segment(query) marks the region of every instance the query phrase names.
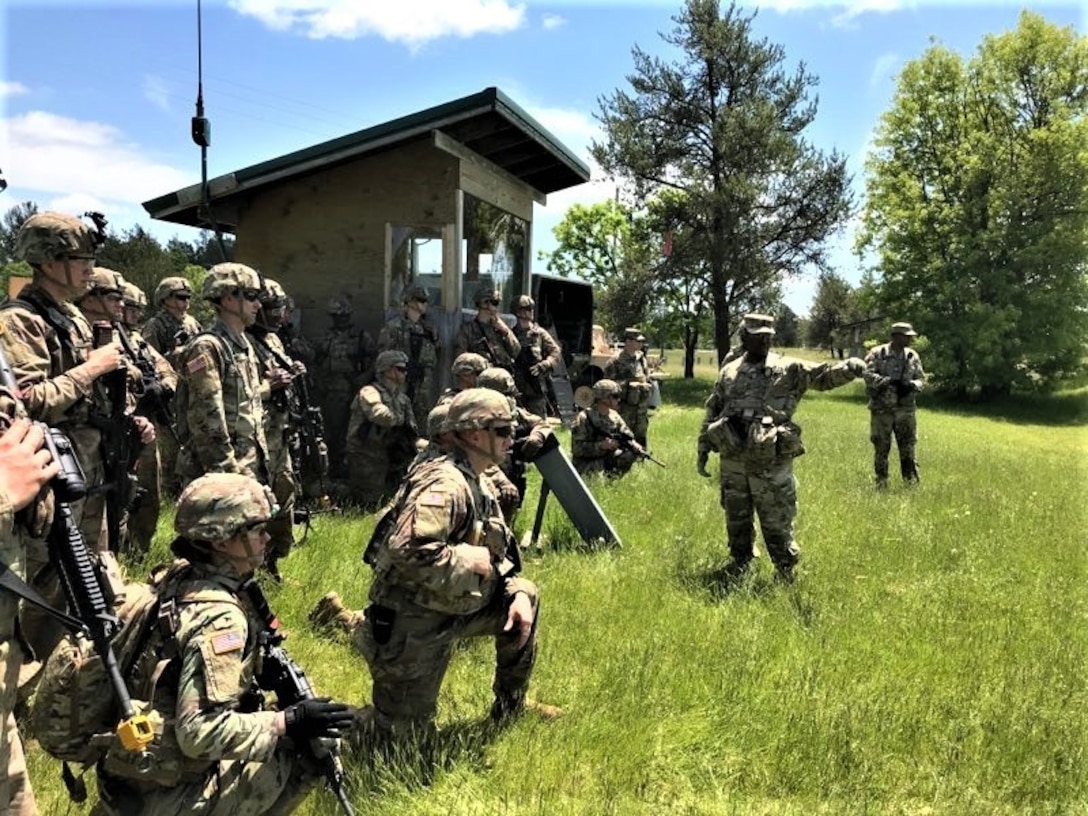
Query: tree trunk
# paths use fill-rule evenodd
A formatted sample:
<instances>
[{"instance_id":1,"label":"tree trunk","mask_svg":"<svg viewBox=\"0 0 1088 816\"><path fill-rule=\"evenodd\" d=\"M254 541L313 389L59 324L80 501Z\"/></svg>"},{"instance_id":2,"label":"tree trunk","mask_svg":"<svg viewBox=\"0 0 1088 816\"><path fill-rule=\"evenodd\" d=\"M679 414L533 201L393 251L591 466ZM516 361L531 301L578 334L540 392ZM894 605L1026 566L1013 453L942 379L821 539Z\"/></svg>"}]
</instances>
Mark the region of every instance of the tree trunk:
<instances>
[{"instance_id":1,"label":"tree trunk","mask_svg":"<svg viewBox=\"0 0 1088 816\"><path fill-rule=\"evenodd\" d=\"M694 364L696 351L699 337L698 332L687 328L684 334L684 379L690 379L694 378Z\"/></svg>"}]
</instances>

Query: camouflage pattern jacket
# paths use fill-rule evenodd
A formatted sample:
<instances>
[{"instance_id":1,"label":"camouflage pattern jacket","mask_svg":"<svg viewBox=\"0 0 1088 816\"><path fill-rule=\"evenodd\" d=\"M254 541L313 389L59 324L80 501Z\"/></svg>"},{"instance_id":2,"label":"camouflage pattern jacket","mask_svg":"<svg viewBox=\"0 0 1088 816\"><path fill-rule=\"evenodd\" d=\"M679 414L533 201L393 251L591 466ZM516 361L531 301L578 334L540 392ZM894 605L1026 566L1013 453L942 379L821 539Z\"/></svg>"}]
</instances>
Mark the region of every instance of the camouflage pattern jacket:
<instances>
[{"instance_id":1,"label":"camouflage pattern jacket","mask_svg":"<svg viewBox=\"0 0 1088 816\"><path fill-rule=\"evenodd\" d=\"M352 404L348 430L348 445L360 446L363 452L371 446L386 446L393 436L395 429L414 440L418 436L412 404L405 393L392 391L382 380L361 388Z\"/></svg>"},{"instance_id":2,"label":"camouflage pattern jacket","mask_svg":"<svg viewBox=\"0 0 1088 816\"><path fill-rule=\"evenodd\" d=\"M513 332L521 347L516 360L513 374L518 392L525 395L542 396L544 392L542 377L551 373L561 360L561 348L547 331L534 322L525 328L516 323ZM529 369L540 363L545 371L541 376L534 376Z\"/></svg>"},{"instance_id":3,"label":"camouflage pattern jacket","mask_svg":"<svg viewBox=\"0 0 1088 816\"><path fill-rule=\"evenodd\" d=\"M699 454L715 450L721 454L722 461L731 460L741 463L748 469L757 469L784 463L805 452L800 439L801 429L791 420L802 395L810 388L821 391L839 387L857 378L850 366L851 361L813 364L770 353L762 363L752 364L742 357L725 364L720 371L712 393L705 403L706 409L698 440Z\"/></svg>"},{"instance_id":4,"label":"camouflage pattern jacket","mask_svg":"<svg viewBox=\"0 0 1088 816\"><path fill-rule=\"evenodd\" d=\"M164 308L150 318L142 328L142 335L149 345L167 359L177 369L180 351L202 330L197 319L187 313L181 321Z\"/></svg>"},{"instance_id":5,"label":"camouflage pattern jacket","mask_svg":"<svg viewBox=\"0 0 1088 816\"><path fill-rule=\"evenodd\" d=\"M354 326L343 328L332 328L315 343L316 386L325 393L354 390L371 372L374 360L374 344L370 335Z\"/></svg>"},{"instance_id":6,"label":"camouflage pattern jacket","mask_svg":"<svg viewBox=\"0 0 1088 816\"><path fill-rule=\"evenodd\" d=\"M280 337L274 332L266 332L250 327L246 329L258 360L258 370L261 377L261 393L264 416L264 429L269 459L268 468L270 474L292 474L292 464L290 454L291 436L295 431L292 425L288 389L273 390L269 387L267 377L271 368L283 368L285 362L291 361L284 349Z\"/></svg>"},{"instance_id":7,"label":"camouflage pattern jacket","mask_svg":"<svg viewBox=\"0 0 1088 816\"><path fill-rule=\"evenodd\" d=\"M455 356L467 352L473 352L482 355L493 365L513 372L514 362L521 350L521 345L509 326L500 319L495 325L485 324L475 318L462 324L455 346Z\"/></svg>"},{"instance_id":8,"label":"camouflage pattern jacket","mask_svg":"<svg viewBox=\"0 0 1088 816\"><path fill-rule=\"evenodd\" d=\"M376 574L369 593L373 603L416 614L426 611L447 615L469 615L484 609L498 593L507 598L527 588L507 554L517 545L503 519L495 498L459 451L418 462L390 506L395 518L391 531L377 547L373 564ZM494 568L486 578L469 569L472 548L487 547Z\"/></svg>"},{"instance_id":9,"label":"camouflage pattern jacket","mask_svg":"<svg viewBox=\"0 0 1088 816\"><path fill-rule=\"evenodd\" d=\"M179 468L186 470L186 479L212 472L243 473L263 482L268 458L268 448L265 435L260 373L255 349L245 335L235 335L222 321L216 321L212 328L194 338L182 353L177 403L178 437L185 450L179 460Z\"/></svg>"},{"instance_id":10,"label":"camouflage pattern jacket","mask_svg":"<svg viewBox=\"0 0 1088 816\"><path fill-rule=\"evenodd\" d=\"M432 323L424 317L418 321L412 321L406 315L402 314L394 317L387 322L379 334L378 343L378 352L389 350L399 350L408 356L410 372L414 365L425 371L433 368L437 364L439 336ZM415 347L416 354L412 355Z\"/></svg>"},{"instance_id":11,"label":"camouflage pattern jacket","mask_svg":"<svg viewBox=\"0 0 1088 816\"><path fill-rule=\"evenodd\" d=\"M623 387L622 401L630 406L647 407L653 390L645 355L641 351L633 356L622 350L611 358L605 366L604 377L615 381Z\"/></svg>"},{"instance_id":12,"label":"camouflage pattern jacket","mask_svg":"<svg viewBox=\"0 0 1088 816\"><path fill-rule=\"evenodd\" d=\"M616 452L601 450L601 442L614 435L619 434L633 437L629 427L617 411L609 409L607 415L593 408L580 411L572 422L571 431L572 451L573 459L577 461L586 461L613 457Z\"/></svg>"},{"instance_id":13,"label":"camouflage pattern jacket","mask_svg":"<svg viewBox=\"0 0 1088 816\"><path fill-rule=\"evenodd\" d=\"M890 343L874 347L865 358L866 370L864 375L869 410L880 413L902 410L913 411L916 407L916 394L924 390L925 376L919 356L913 349L906 347L897 352Z\"/></svg>"}]
</instances>

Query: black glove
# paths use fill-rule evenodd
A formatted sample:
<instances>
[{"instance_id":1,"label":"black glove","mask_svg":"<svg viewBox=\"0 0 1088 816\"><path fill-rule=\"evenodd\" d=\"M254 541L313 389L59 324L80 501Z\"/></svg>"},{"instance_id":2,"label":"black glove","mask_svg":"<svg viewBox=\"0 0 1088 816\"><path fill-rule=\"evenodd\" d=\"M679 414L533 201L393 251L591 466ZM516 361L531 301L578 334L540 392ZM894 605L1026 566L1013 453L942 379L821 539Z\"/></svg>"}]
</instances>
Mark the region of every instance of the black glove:
<instances>
[{"instance_id":1,"label":"black glove","mask_svg":"<svg viewBox=\"0 0 1088 816\"><path fill-rule=\"evenodd\" d=\"M319 738L339 738L344 730L348 729L353 721L353 715L346 704L330 702L330 698L314 698L301 701L284 710L286 735L297 743Z\"/></svg>"}]
</instances>

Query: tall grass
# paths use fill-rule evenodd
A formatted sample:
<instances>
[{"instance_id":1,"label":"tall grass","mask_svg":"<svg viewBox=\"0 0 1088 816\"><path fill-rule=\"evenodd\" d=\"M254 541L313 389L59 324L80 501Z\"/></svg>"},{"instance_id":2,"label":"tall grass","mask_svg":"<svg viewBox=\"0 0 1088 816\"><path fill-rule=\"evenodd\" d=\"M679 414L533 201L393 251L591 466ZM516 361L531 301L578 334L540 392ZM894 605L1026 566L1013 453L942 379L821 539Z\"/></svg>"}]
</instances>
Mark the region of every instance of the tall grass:
<instances>
[{"instance_id":1,"label":"tall grass","mask_svg":"<svg viewBox=\"0 0 1088 816\"><path fill-rule=\"evenodd\" d=\"M919 415L922 485L873 490L867 416L858 383L828 394L809 393L797 414L809 453L797 461L800 503L796 533L803 552L796 585L777 585L765 557L740 588L726 588L716 574L727 558L717 482L695 475L695 438L710 381L670 380L650 428L651 447L668 470L644 462L618 483L593 482L593 492L623 539L623 548L591 551L579 545L561 509L550 504L544 524L551 544L525 557L525 573L542 587L541 650L532 686L535 697L563 706L567 715L553 724L526 718L500 733L483 726L490 702L493 649L482 640L457 652L442 690L436 762L349 759L353 800L365 814L1088 814L1088 757L1086 491L1088 432L1042 404L1033 421L921 408ZM306 624L306 612L322 593L337 588L351 605L364 606L370 571L358 560L373 523L371 518L321 517L309 541L285 562L285 585L269 590L290 635L286 645L322 691L359 704L369 698L369 674L345 639L320 639ZM32 756L34 779L47 813L69 812L55 764ZM307 814L335 813L332 797L319 792L302 809ZM518 531L530 526L539 483L534 472Z\"/></svg>"}]
</instances>

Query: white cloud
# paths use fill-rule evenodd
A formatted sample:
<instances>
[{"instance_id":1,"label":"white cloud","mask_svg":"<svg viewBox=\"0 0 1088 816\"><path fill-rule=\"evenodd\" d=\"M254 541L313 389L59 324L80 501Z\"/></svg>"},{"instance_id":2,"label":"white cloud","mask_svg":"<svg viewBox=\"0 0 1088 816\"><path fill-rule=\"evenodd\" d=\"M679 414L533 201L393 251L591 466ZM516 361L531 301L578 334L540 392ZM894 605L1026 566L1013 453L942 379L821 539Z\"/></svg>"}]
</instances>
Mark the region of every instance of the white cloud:
<instances>
[{"instance_id":1,"label":"white cloud","mask_svg":"<svg viewBox=\"0 0 1088 816\"><path fill-rule=\"evenodd\" d=\"M255 17L271 28L284 31L301 30L304 35L313 39L333 37L351 39L372 34L393 42L400 42L414 48L432 40L448 36L467 38L483 33L505 33L516 29L522 25L525 15L525 4L511 4L506 0L402 0L398 2L361 2L357 0L228 0L228 5L241 14Z\"/></svg>"},{"instance_id":2,"label":"white cloud","mask_svg":"<svg viewBox=\"0 0 1088 816\"><path fill-rule=\"evenodd\" d=\"M554 30L566 25L566 19L558 15L552 14L544 14L542 21L542 25L545 30Z\"/></svg>"},{"instance_id":3,"label":"white cloud","mask_svg":"<svg viewBox=\"0 0 1088 816\"><path fill-rule=\"evenodd\" d=\"M883 54L876 60L870 73L869 84L870 87L877 87L892 75L895 68L899 60L899 55L891 51Z\"/></svg>"},{"instance_id":4,"label":"white cloud","mask_svg":"<svg viewBox=\"0 0 1088 816\"><path fill-rule=\"evenodd\" d=\"M171 94L170 83L158 76L146 73L143 78L141 88L145 98L155 106L168 113L172 111L169 98Z\"/></svg>"},{"instance_id":5,"label":"white cloud","mask_svg":"<svg viewBox=\"0 0 1088 816\"><path fill-rule=\"evenodd\" d=\"M29 93L29 89L20 83L11 81L0 81L0 98L25 94Z\"/></svg>"},{"instance_id":6,"label":"white cloud","mask_svg":"<svg viewBox=\"0 0 1088 816\"><path fill-rule=\"evenodd\" d=\"M845 28L855 26L856 18L866 13L887 13L916 7L921 0L759 0L756 4L761 9L783 13L823 9L838 12L830 19L833 26ZM930 3L935 4L941 0L929 0Z\"/></svg>"},{"instance_id":7,"label":"white cloud","mask_svg":"<svg viewBox=\"0 0 1088 816\"><path fill-rule=\"evenodd\" d=\"M91 202L115 221L117 209L130 209L136 215L139 202L191 183L191 174L161 162L149 155L138 145L126 141L122 132L111 126L96 122L76 120L41 111L31 112L0 120L0 155L4 155L8 182L21 195L28 191L38 198L52 197L55 202L81 207L80 202Z\"/></svg>"}]
</instances>

